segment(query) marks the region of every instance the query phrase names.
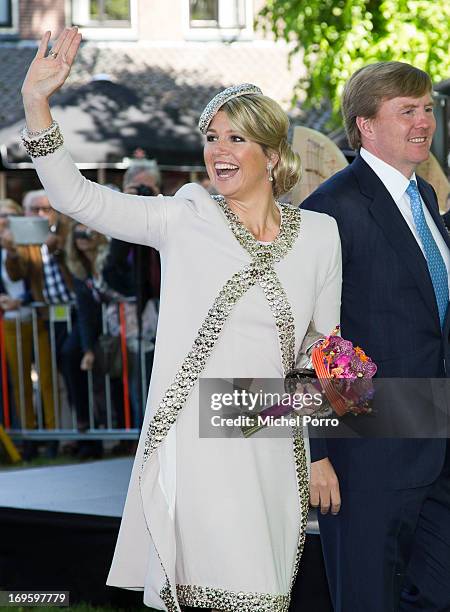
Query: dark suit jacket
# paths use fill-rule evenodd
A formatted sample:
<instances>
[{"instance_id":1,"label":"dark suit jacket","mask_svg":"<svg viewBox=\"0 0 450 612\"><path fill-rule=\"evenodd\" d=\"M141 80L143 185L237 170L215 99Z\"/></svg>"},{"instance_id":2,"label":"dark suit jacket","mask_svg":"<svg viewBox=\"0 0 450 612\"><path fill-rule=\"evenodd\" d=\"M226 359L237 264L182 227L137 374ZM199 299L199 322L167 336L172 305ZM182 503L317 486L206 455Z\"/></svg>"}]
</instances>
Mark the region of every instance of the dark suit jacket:
<instances>
[{"instance_id":1,"label":"dark suit jacket","mask_svg":"<svg viewBox=\"0 0 450 612\"><path fill-rule=\"evenodd\" d=\"M5 289L1 273L0 275L0 294L5 293L6 293L6 289ZM1 265L2 257L2 249L0 246L0 263Z\"/></svg>"},{"instance_id":2,"label":"dark suit jacket","mask_svg":"<svg viewBox=\"0 0 450 612\"><path fill-rule=\"evenodd\" d=\"M337 220L341 239L343 262L343 282L341 316L342 336L361 346L378 365L377 377L444 378L450 373L449 315L441 332L434 292L426 262L421 250L397 206L382 182L359 155L352 164L326 181L302 203L302 208L328 213ZM405 488L421 486L434 480L442 468L446 450L446 439L360 439L356 440L311 440L311 452L313 461L329 455L343 486L361 489L374 487ZM418 186L427 208L449 247L450 241L439 212L435 193L429 184L418 177Z\"/></svg>"},{"instance_id":3,"label":"dark suit jacket","mask_svg":"<svg viewBox=\"0 0 450 612\"><path fill-rule=\"evenodd\" d=\"M77 326L80 340L81 348L84 353L89 350L94 351L96 343L102 332L102 310L101 303L95 299L92 291L88 285L88 279L82 280L74 276L74 290L76 298L77 312L76 326Z\"/></svg>"}]
</instances>

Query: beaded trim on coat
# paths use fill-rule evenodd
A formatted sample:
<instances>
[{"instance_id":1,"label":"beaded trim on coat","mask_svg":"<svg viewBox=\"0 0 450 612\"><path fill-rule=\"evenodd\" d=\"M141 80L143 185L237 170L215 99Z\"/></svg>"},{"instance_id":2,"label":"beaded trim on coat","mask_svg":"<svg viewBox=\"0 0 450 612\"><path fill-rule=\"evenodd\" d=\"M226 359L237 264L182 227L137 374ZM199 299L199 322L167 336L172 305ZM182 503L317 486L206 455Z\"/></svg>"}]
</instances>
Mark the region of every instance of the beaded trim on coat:
<instances>
[{"instance_id":1,"label":"beaded trim on coat","mask_svg":"<svg viewBox=\"0 0 450 612\"><path fill-rule=\"evenodd\" d=\"M46 156L53 153L63 145L64 140L58 124L55 120L51 125L46 129L35 132L28 131L26 127L21 131L21 137L23 145L29 155L33 158Z\"/></svg>"},{"instance_id":2,"label":"beaded trim on coat","mask_svg":"<svg viewBox=\"0 0 450 612\"><path fill-rule=\"evenodd\" d=\"M249 288L257 284L261 285L274 316L279 338L283 369L285 374L293 367L295 359L295 329L293 313L285 292L274 269L274 264L282 259L292 247L300 230L301 215L299 209L285 205L281 205L281 224L278 236L271 244L260 244L229 208L223 196L213 196L224 213L231 230L240 244L252 256L252 262L231 277L221 289L198 332L190 351L184 360L172 383L166 391L148 428L144 446L142 470L149 459L170 430L205 366L208 358L233 307ZM188 601L203 601L208 593L207 604L222 610L239 612L244 609L236 596L245 597L247 612L285 612L289 607L289 595L273 595L262 593L249 593L239 594L224 590L198 586L178 585L182 601L189 606ZM297 427L293 432L293 444L297 484L301 508L301 526L291 586L295 580L305 540L309 496L307 467L304 443L301 430ZM160 594L169 612L177 609L173 590L167 578ZM270 597L270 607L262 608L260 602Z\"/></svg>"},{"instance_id":3,"label":"beaded trim on coat","mask_svg":"<svg viewBox=\"0 0 450 612\"><path fill-rule=\"evenodd\" d=\"M183 605L195 607L199 607L214 608L223 611L256 612L288 612L290 598L285 595L273 595L265 593L234 592L223 589L190 585L177 585L177 594L179 602Z\"/></svg>"}]
</instances>

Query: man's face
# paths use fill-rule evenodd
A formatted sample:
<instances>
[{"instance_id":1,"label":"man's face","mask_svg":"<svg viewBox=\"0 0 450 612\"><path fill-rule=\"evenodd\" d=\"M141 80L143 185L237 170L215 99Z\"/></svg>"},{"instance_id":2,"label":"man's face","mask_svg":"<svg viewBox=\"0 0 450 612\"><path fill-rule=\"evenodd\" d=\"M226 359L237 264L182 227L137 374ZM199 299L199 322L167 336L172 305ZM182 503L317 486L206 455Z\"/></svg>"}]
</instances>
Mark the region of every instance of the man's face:
<instances>
[{"instance_id":1,"label":"man's face","mask_svg":"<svg viewBox=\"0 0 450 612\"><path fill-rule=\"evenodd\" d=\"M398 170L408 178L412 175L417 165L424 161L428 158L433 135L436 127L436 123L433 111L433 102L430 92L420 97L398 97L381 102L376 117L369 119L358 118L362 125L358 124L360 128L362 143L365 148L378 157Z\"/></svg>"},{"instance_id":2,"label":"man's face","mask_svg":"<svg viewBox=\"0 0 450 612\"><path fill-rule=\"evenodd\" d=\"M41 196L33 199L25 212L26 216L38 216L44 218L48 220L50 226L56 224L57 220L57 212L52 208L48 199L46 196Z\"/></svg>"}]
</instances>

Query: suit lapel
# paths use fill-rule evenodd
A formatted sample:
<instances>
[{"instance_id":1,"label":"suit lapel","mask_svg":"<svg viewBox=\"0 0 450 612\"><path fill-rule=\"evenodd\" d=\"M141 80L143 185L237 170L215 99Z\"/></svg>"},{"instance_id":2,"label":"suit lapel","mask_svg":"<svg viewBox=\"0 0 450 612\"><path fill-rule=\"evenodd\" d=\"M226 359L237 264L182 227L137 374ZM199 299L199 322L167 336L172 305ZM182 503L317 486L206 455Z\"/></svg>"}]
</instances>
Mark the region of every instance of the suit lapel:
<instances>
[{"instance_id":1,"label":"suit lapel","mask_svg":"<svg viewBox=\"0 0 450 612\"><path fill-rule=\"evenodd\" d=\"M432 313L440 329L439 315L433 287L426 260L415 238L410 230L399 209L381 180L360 156L350 165L357 178L361 192L371 200L369 207L370 213L383 232L389 243L401 259L416 281L425 303Z\"/></svg>"}]
</instances>

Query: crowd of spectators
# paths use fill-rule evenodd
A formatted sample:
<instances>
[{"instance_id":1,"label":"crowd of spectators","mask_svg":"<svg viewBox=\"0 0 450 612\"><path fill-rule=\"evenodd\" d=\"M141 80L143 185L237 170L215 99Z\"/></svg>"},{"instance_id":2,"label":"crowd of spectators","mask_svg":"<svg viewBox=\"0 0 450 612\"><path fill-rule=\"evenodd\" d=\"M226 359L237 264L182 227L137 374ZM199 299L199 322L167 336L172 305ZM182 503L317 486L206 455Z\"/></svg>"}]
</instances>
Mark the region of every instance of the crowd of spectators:
<instances>
[{"instance_id":1,"label":"crowd of spectators","mask_svg":"<svg viewBox=\"0 0 450 612\"><path fill-rule=\"evenodd\" d=\"M128 426L139 428L142 421L144 401L151 373L159 305L160 275L159 254L153 249L112 239L69 219L52 208L44 190L26 192L21 206L10 199L0 200L0 314L9 393L0 390L0 424L5 422L8 413L11 428L31 431L36 429L55 430L54 439L44 443L46 455L55 456L59 449L58 432L61 428L82 432L109 427L121 429L127 426L124 407L128 400L131 409ZM153 160L140 159L133 163L124 175L123 188L125 192L142 195L157 195L160 191L161 176L157 165ZM39 217L48 221L48 235L42 244L19 244L9 220L16 216ZM102 441L76 436L80 439L69 447L81 459L102 456ZM24 460L31 459L39 453L40 442L32 438L21 443ZM121 327L126 339L127 378L124 382L120 334ZM111 410L107 416L105 373L108 381Z\"/></svg>"}]
</instances>

